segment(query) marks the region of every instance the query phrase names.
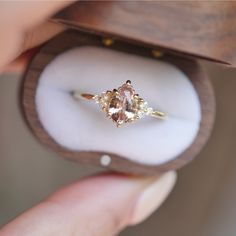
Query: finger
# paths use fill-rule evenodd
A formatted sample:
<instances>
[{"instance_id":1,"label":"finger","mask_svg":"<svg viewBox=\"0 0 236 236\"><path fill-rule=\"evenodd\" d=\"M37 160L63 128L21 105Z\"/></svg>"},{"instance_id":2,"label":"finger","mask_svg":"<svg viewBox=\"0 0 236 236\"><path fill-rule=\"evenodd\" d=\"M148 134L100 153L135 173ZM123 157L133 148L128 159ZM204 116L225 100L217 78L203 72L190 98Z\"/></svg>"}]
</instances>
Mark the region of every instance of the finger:
<instances>
[{"instance_id":1,"label":"finger","mask_svg":"<svg viewBox=\"0 0 236 236\"><path fill-rule=\"evenodd\" d=\"M37 50L28 50L40 45L50 39L54 36L60 33L66 29L66 27L65 26L61 24L57 24L53 22L48 21L40 25L34 29L25 33L24 36L22 44L17 53L14 57L18 57L13 61L0 69L0 72L15 72L20 73L24 71L32 57Z\"/></svg>"},{"instance_id":2,"label":"finger","mask_svg":"<svg viewBox=\"0 0 236 236\"><path fill-rule=\"evenodd\" d=\"M10 2L4 1L0 3L1 6L0 11L0 21L5 20L2 22L6 24L10 27L17 28L29 29L34 27L42 23L47 18L51 16L52 14L70 4L74 1L71 1L67 0L67 1L58 0L56 1L12 1Z\"/></svg>"},{"instance_id":3,"label":"finger","mask_svg":"<svg viewBox=\"0 0 236 236\"><path fill-rule=\"evenodd\" d=\"M133 225L139 223L148 217L155 209L159 207L173 188L176 178L175 172L168 172L162 176L149 178L130 177L112 174L107 174L88 178L60 190L35 207L23 214L0 230L1 236L9 235L14 236L18 235L31 236L69 235L98 236L110 236L115 234L128 225Z\"/></svg>"},{"instance_id":4,"label":"finger","mask_svg":"<svg viewBox=\"0 0 236 236\"><path fill-rule=\"evenodd\" d=\"M55 29L54 23L48 23L46 26L42 23L53 14L60 9L71 3L71 1L17 1L13 2L1 2L0 5L0 52L1 50L0 59L0 68L12 61L22 52L22 48L26 49L28 46L37 44L37 42L35 34L31 34L34 28L41 28L42 36L40 33L41 40L38 41L41 42L47 39L56 33L60 32L62 26L57 25ZM28 43L29 40L32 43Z\"/></svg>"},{"instance_id":5,"label":"finger","mask_svg":"<svg viewBox=\"0 0 236 236\"><path fill-rule=\"evenodd\" d=\"M1 69L0 67L0 74L1 72L8 73L23 73L27 67L31 59L35 54L38 50L38 48L32 48L34 49L28 50L23 53L17 58L12 62L6 66Z\"/></svg>"},{"instance_id":6,"label":"finger","mask_svg":"<svg viewBox=\"0 0 236 236\"><path fill-rule=\"evenodd\" d=\"M45 22L33 29L28 31L24 34L22 46L21 47L19 53L21 53L27 50L37 46L43 43L54 36L60 33L66 29L65 25L60 24L53 22L48 21L46 22Z\"/></svg>"}]
</instances>

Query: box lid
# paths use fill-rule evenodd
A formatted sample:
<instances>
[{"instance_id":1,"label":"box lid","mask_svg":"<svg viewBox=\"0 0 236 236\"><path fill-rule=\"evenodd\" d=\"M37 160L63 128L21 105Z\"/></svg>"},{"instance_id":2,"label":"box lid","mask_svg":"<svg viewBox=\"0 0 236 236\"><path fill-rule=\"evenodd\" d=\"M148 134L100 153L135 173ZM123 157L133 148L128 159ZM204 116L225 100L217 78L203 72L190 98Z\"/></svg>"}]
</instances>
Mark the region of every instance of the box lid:
<instances>
[{"instance_id":1,"label":"box lid","mask_svg":"<svg viewBox=\"0 0 236 236\"><path fill-rule=\"evenodd\" d=\"M78 2L68 7L57 14L53 18L54 21L60 22L82 30L89 31L98 34L120 38L124 40L152 47L155 47L192 57L201 58L220 63L236 66L236 2L165 2L143 1L85 1Z\"/></svg>"}]
</instances>

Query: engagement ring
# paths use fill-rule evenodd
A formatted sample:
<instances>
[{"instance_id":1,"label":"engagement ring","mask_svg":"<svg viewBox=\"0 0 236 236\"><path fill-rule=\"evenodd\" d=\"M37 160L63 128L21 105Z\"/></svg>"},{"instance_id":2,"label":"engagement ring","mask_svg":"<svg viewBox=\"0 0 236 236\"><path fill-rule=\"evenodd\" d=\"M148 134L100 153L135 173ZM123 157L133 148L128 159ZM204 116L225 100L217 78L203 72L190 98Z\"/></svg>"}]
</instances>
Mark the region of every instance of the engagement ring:
<instances>
[{"instance_id":1,"label":"engagement ring","mask_svg":"<svg viewBox=\"0 0 236 236\"><path fill-rule=\"evenodd\" d=\"M167 118L164 112L158 110L154 110L152 107L148 107L148 103L144 99L140 98L138 94L136 94L130 80L127 80L122 86L117 89L113 89L113 91L107 90L109 91L104 92L99 95L95 95L87 93L81 93L77 91L73 91L72 94L74 98L79 100L82 99L89 100L93 100L100 105L102 109L111 120L119 127L125 123L131 123L141 118L146 115L161 119Z\"/></svg>"}]
</instances>

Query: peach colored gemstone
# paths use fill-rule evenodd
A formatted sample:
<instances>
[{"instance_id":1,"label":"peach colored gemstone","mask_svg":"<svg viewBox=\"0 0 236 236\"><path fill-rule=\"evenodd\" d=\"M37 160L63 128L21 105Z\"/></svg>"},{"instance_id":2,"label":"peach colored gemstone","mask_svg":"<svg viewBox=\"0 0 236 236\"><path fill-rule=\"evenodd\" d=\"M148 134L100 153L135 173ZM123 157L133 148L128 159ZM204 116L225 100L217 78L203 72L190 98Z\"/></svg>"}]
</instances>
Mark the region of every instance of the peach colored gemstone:
<instances>
[{"instance_id":1,"label":"peach colored gemstone","mask_svg":"<svg viewBox=\"0 0 236 236\"><path fill-rule=\"evenodd\" d=\"M134 108L134 104L133 97L135 93L135 92L132 86L127 84L123 84L118 90L118 94L114 95L111 100L109 106L109 113L111 116L112 120L116 122L119 126L120 125L127 122L135 117L136 110L135 112Z\"/></svg>"}]
</instances>

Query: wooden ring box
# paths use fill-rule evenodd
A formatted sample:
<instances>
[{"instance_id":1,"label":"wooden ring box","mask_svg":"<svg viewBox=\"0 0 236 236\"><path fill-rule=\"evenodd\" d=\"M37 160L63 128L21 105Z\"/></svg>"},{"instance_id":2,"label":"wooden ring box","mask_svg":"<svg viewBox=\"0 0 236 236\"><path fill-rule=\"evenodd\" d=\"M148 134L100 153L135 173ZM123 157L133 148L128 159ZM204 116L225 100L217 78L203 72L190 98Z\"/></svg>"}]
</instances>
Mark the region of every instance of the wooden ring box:
<instances>
[{"instance_id":1,"label":"wooden ring box","mask_svg":"<svg viewBox=\"0 0 236 236\"><path fill-rule=\"evenodd\" d=\"M55 21L73 25L74 30L69 30L57 36L44 45L38 52L32 60L25 74L22 89L22 97L23 111L28 124L31 130L41 143L53 150L61 156L73 161L105 167L108 169L120 172L135 174L157 174L165 171L177 169L183 166L196 157L206 143L210 135L213 126L215 114L215 103L214 94L209 80L204 70L198 63L194 57L190 57L186 52L178 53L172 49L164 48L158 45L158 40L155 45L146 43L138 38L130 40L127 35L123 34L119 36L105 27L102 22L98 27L92 23L85 17L81 19L74 19L75 14L70 13L73 11L79 12L86 7L89 13L89 8L98 8L97 13L99 15L99 10L103 5L103 9L110 10L111 3L100 2L96 3L90 3L82 2L74 4L73 8L69 7L54 17ZM36 95L42 73L53 60L66 51L76 48L87 46L99 47L100 49L107 48L112 51L121 52L130 55L146 58L150 58L154 61L166 62L180 69L187 77L191 83L197 94L200 106L201 118L198 130L194 139L180 154L165 162L160 164L148 164L120 155L115 152L110 152L98 150L74 150L60 144L50 133L45 127L39 116L39 111L36 102ZM130 3L124 2L121 3L115 2L117 8L112 8L113 10L125 5ZM84 23L87 19L87 30L84 25L80 27L80 22ZM103 40L109 36L110 40ZM119 129L126 129L125 126ZM144 4L140 2L135 4ZM98 30L91 30L91 28L96 29ZM104 30L100 29L104 26ZM83 137L83 133L79 135ZM175 142L172 138L171 142ZM145 7L139 6L143 9Z\"/></svg>"}]
</instances>

